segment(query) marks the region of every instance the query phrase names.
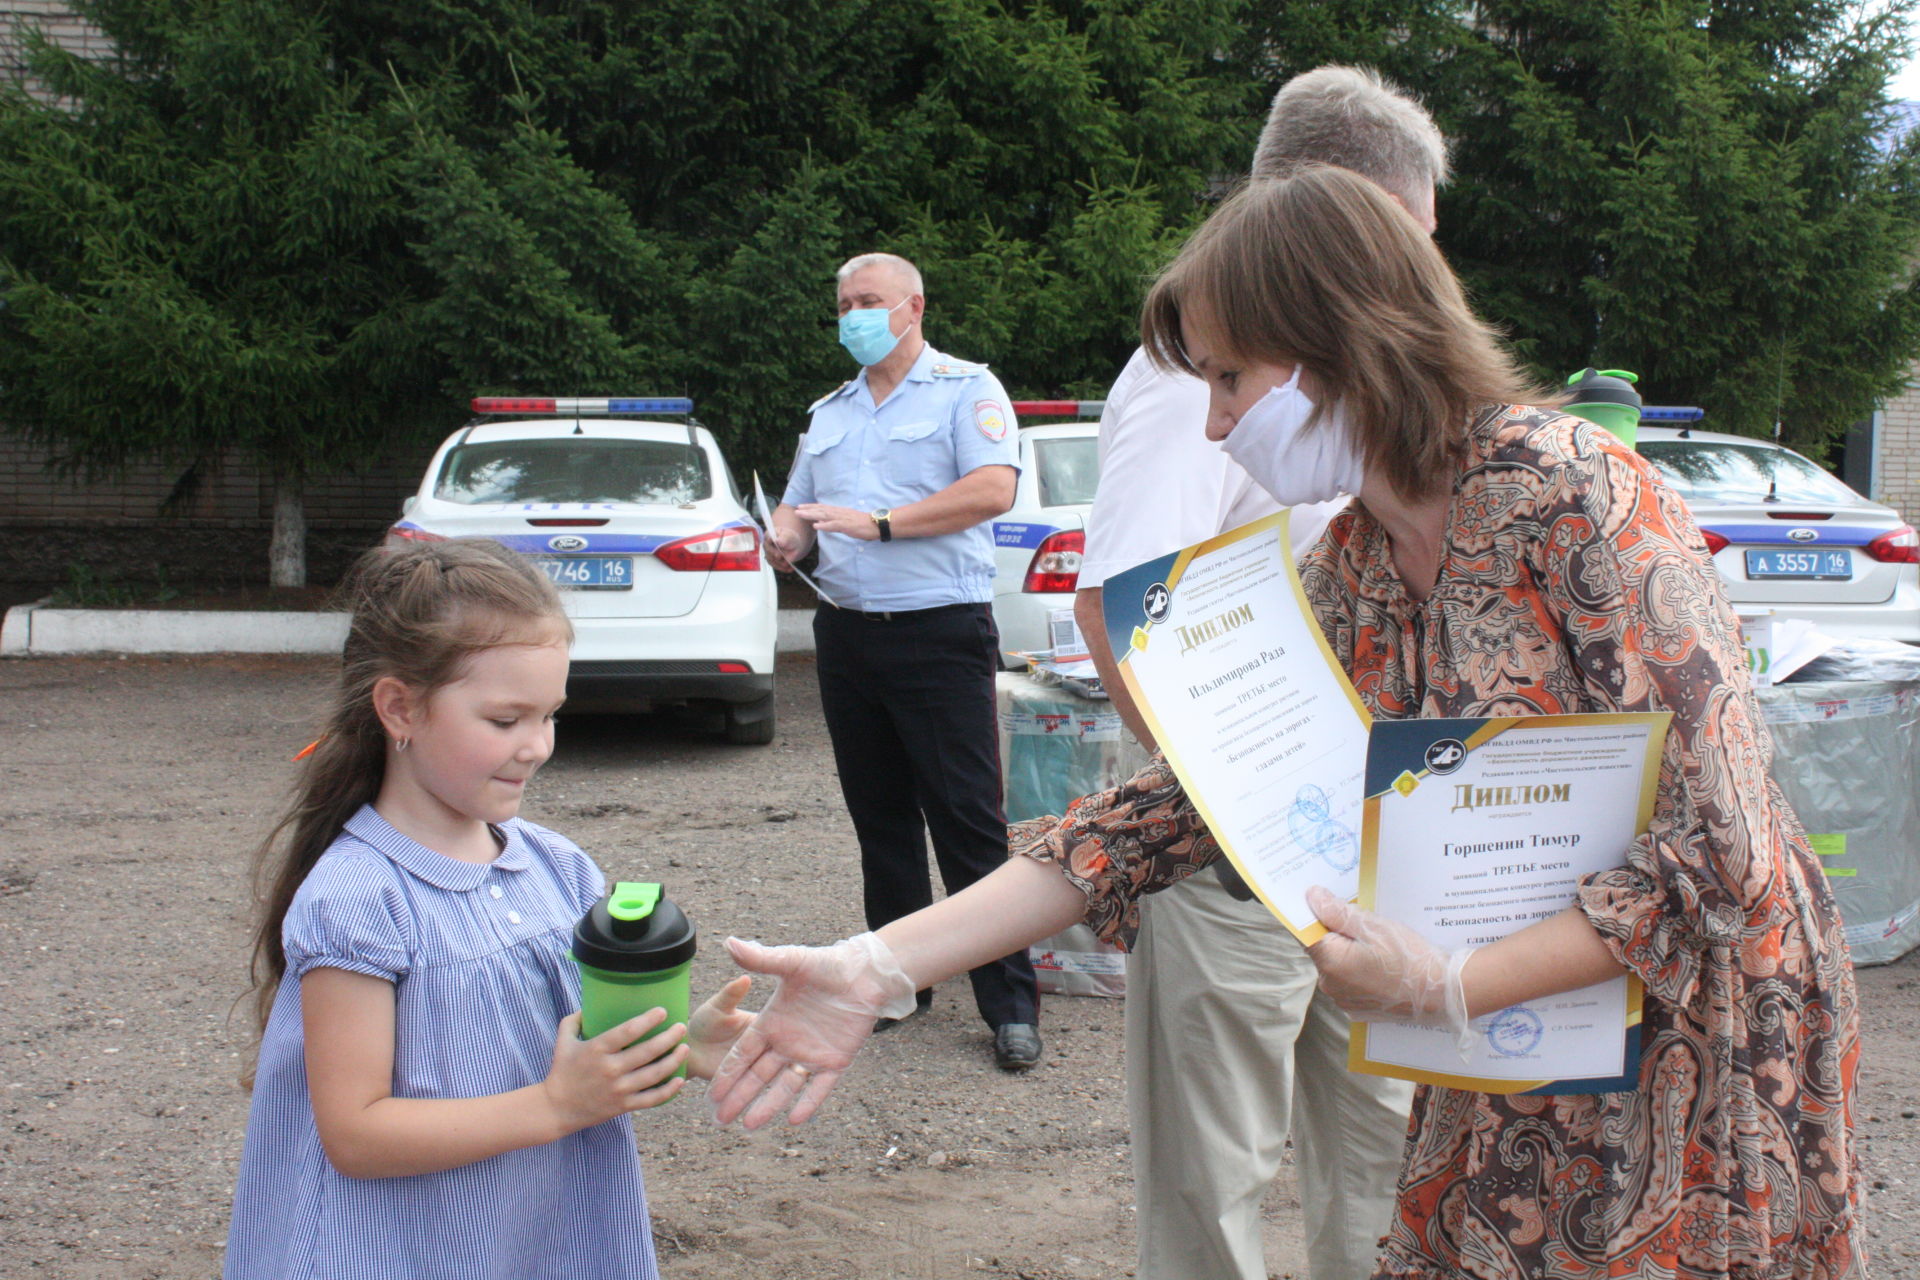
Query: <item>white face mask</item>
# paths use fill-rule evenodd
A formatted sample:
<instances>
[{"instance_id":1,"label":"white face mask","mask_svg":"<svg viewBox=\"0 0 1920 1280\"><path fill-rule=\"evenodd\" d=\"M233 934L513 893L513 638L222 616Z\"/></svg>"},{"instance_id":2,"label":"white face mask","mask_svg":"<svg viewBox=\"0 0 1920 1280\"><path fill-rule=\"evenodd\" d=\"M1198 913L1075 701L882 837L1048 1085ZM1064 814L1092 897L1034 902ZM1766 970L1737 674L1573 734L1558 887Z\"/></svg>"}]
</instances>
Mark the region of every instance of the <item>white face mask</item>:
<instances>
[{"instance_id":1,"label":"white face mask","mask_svg":"<svg viewBox=\"0 0 1920 1280\"><path fill-rule=\"evenodd\" d=\"M1330 501L1342 495L1358 495L1363 477L1362 457L1343 412L1337 403L1324 412L1312 431L1302 431L1315 406L1299 388L1299 366L1286 384L1272 389L1241 416L1222 444L1221 448L1279 503L1289 506Z\"/></svg>"}]
</instances>

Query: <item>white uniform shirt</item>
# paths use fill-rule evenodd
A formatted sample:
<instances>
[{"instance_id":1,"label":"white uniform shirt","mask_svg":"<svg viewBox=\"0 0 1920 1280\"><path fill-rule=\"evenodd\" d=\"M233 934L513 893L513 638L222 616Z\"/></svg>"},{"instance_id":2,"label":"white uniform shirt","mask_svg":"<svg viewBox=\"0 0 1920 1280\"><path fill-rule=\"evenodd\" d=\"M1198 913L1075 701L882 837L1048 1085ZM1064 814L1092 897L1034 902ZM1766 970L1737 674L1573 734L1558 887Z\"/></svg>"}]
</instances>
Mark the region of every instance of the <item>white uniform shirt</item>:
<instances>
[{"instance_id":1,"label":"white uniform shirt","mask_svg":"<svg viewBox=\"0 0 1920 1280\"><path fill-rule=\"evenodd\" d=\"M818 502L861 510L902 506L934 495L980 467L1000 464L1019 471L1019 446L1015 414L998 379L981 364L956 360L926 344L895 390L876 406L867 382L867 369L811 406L811 422L782 501L789 506ZM814 576L827 596L840 607L878 611L911 611L959 603L990 603L994 571L992 521L943 535L881 542L834 533L819 534L819 565Z\"/></svg>"},{"instance_id":2,"label":"white uniform shirt","mask_svg":"<svg viewBox=\"0 0 1920 1280\"><path fill-rule=\"evenodd\" d=\"M1210 394L1205 383L1189 375L1164 372L1153 365L1143 349L1137 349L1109 391L1099 429L1100 479L1089 519L1078 587L1099 587L1114 574L1278 511L1281 506L1215 443L1204 436ZM1332 516L1347 504L1345 500L1294 507L1289 525L1296 557L1314 544Z\"/></svg>"}]
</instances>

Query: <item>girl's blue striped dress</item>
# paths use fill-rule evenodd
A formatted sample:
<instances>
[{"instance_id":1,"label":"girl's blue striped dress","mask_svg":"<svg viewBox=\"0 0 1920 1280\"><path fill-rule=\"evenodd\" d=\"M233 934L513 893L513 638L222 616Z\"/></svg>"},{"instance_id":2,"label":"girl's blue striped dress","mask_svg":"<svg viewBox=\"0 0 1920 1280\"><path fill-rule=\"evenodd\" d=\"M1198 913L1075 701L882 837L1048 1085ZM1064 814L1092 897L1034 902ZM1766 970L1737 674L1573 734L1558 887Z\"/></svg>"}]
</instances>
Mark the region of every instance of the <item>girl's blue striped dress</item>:
<instances>
[{"instance_id":1,"label":"girl's blue striped dress","mask_svg":"<svg viewBox=\"0 0 1920 1280\"><path fill-rule=\"evenodd\" d=\"M578 1007L578 981L567 953L573 923L603 893L604 877L591 860L566 838L515 818L497 829L505 846L489 866L453 860L404 837L367 805L353 817L298 890L282 929L288 966L263 1036L223 1274L229 1280L653 1280L657 1273L633 1126L619 1117L547 1145L505 1153L462 1168L410 1177L362 1180L337 1173L321 1149L305 1079L299 979L316 967L338 968L394 982L397 1014L393 1092L399 1098L483 1097L540 1082L548 1071L557 1023Z\"/></svg>"}]
</instances>

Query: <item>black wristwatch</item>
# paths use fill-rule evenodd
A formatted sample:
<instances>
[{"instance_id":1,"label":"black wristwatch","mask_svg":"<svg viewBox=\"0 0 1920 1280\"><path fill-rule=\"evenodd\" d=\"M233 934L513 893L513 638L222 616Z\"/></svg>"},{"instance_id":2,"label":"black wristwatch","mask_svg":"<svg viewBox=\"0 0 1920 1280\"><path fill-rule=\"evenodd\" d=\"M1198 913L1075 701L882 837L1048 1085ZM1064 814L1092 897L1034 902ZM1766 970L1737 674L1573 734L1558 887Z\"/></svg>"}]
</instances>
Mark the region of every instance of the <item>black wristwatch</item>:
<instances>
[{"instance_id":1,"label":"black wristwatch","mask_svg":"<svg viewBox=\"0 0 1920 1280\"><path fill-rule=\"evenodd\" d=\"M890 542L893 536L891 526L891 508L880 508L870 512L870 517L875 521L878 531L879 542Z\"/></svg>"}]
</instances>

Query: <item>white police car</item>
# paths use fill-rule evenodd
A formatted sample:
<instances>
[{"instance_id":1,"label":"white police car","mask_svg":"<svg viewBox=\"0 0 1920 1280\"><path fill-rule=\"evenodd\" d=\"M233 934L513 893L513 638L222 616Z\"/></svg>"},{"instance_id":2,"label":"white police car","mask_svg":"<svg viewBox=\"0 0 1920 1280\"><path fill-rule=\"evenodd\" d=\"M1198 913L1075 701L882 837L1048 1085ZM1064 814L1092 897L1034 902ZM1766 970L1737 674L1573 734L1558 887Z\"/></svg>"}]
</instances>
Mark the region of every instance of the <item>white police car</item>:
<instances>
[{"instance_id":1,"label":"white police car","mask_svg":"<svg viewBox=\"0 0 1920 1280\"><path fill-rule=\"evenodd\" d=\"M993 609L1003 654L1052 649L1047 620L1053 610L1071 608L1084 549L1084 533L1098 479L1098 420L1104 401L1020 401L1012 404L1023 424L1019 432L1021 470L1012 507L993 521L996 569ZM1067 417L1087 420L1024 425L1029 417ZM1018 658L1002 657L1008 667L1024 666Z\"/></svg>"},{"instance_id":2,"label":"white police car","mask_svg":"<svg viewBox=\"0 0 1920 1280\"><path fill-rule=\"evenodd\" d=\"M1834 640L1877 639L1920 642L1920 536L1891 508L1869 501L1796 452L1764 440L1676 425L1702 416L1694 407L1647 407L1638 429L1637 448L1680 493L1702 533L1736 612L1806 619Z\"/></svg>"},{"instance_id":3,"label":"white police car","mask_svg":"<svg viewBox=\"0 0 1920 1280\"><path fill-rule=\"evenodd\" d=\"M761 555L760 538L712 435L692 419L692 401L681 398L583 399L481 398L471 402L476 417L437 448L422 483L386 536L389 545L444 538L489 537L527 554L560 586L575 634L567 693L571 709L644 712L666 704L712 704L721 709L729 741L764 745L774 735L773 675L777 621L774 574Z\"/></svg>"}]
</instances>

